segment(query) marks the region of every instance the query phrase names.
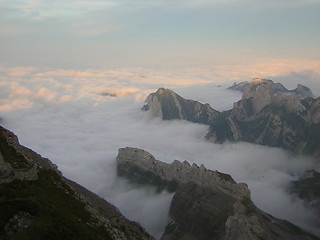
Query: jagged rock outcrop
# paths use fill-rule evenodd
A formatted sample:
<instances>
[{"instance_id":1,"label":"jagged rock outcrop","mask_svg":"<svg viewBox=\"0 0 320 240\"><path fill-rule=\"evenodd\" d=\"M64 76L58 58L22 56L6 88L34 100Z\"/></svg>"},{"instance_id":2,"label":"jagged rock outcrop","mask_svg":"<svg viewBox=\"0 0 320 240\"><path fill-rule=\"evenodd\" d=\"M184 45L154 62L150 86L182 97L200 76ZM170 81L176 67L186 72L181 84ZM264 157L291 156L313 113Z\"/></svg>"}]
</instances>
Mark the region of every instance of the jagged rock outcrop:
<instances>
[{"instance_id":1,"label":"jagged rock outcrop","mask_svg":"<svg viewBox=\"0 0 320 240\"><path fill-rule=\"evenodd\" d=\"M289 90L286 88L280 83L273 83L273 81L271 80L256 78L252 80L257 82L262 81L270 81L272 84L272 89L274 94L282 93L285 94L295 94L299 96L301 98L312 97L313 95L311 89L303 85L299 84L298 84L296 88L292 90ZM244 92L247 87L249 87L250 83L249 81L245 81L237 84L236 82L231 86L227 89L235 90L239 91Z\"/></svg>"},{"instance_id":2,"label":"jagged rock outcrop","mask_svg":"<svg viewBox=\"0 0 320 240\"><path fill-rule=\"evenodd\" d=\"M303 199L306 205L312 208L314 208L317 212L319 216L320 214L320 173L315 170L310 170L306 171L303 177L296 181L294 181L290 187L290 192L297 195L299 198Z\"/></svg>"},{"instance_id":3,"label":"jagged rock outcrop","mask_svg":"<svg viewBox=\"0 0 320 240\"><path fill-rule=\"evenodd\" d=\"M104 200L76 183L64 178L58 170L56 166L46 159L31 150L20 145L16 136L12 133L0 126L0 235L0 239L95 239L121 239L132 240L141 239L152 240L153 238L148 234L136 223L130 221L123 216L115 207Z\"/></svg>"},{"instance_id":4,"label":"jagged rock outcrop","mask_svg":"<svg viewBox=\"0 0 320 240\"><path fill-rule=\"evenodd\" d=\"M141 149L127 147L120 149L117 158L117 168L120 176L124 176L137 183L154 185L159 189L167 189L175 192L170 208L169 213L171 221L167 226L161 240L203 240L212 239L225 240L282 239L294 240L309 239L318 239L317 237L305 232L287 221L279 220L269 215L258 209L250 199L250 191L245 184L237 184L229 175L206 169L203 165L199 167L194 164L191 166L186 162L175 161L171 164L163 163L157 160L149 153Z\"/></svg>"},{"instance_id":5,"label":"jagged rock outcrop","mask_svg":"<svg viewBox=\"0 0 320 240\"><path fill-rule=\"evenodd\" d=\"M149 183L149 184L158 186L159 190L166 188L170 191L175 191L180 185L192 182L198 185L231 195L234 199L250 198L250 192L246 184L242 183L238 184L232 179L230 175L206 169L202 164L200 167L195 164L191 165L186 161L182 162L176 160L170 164L164 163L157 160L149 153L141 149L133 148L120 148L117 158L117 166L118 174L127 176L131 178L136 182Z\"/></svg>"},{"instance_id":6,"label":"jagged rock outcrop","mask_svg":"<svg viewBox=\"0 0 320 240\"><path fill-rule=\"evenodd\" d=\"M228 89L233 90L235 90L243 92L246 87L250 84L248 81L246 81L238 83L234 82L232 86L228 87Z\"/></svg>"},{"instance_id":7,"label":"jagged rock outcrop","mask_svg":"<svg viewBox=\"0 0 320 240\"><path fill-rule=\"evenodd\" d=\"M197 123L208 124L214 120L219 115L219 111L212 109L209 104L202 104L196 101L190 100L185 99L169 89L159 88L156 92L149 95L146 100L147 104L143 106L143 110L147 111L151 111L153 115L161 118L165 120L178 119L184 119L193 122Z\"/></svg>"},{"instance_id":8,"label":"jagged rock outcrop","mask_svg":"<svg viewBox=\"0 0 320 240\"><path fill-rule=\"evenodd\" d=\"M193 106L204 106L199 103L190 100L186 100L167 89L160 89L155 93L150 94L147 100L147 105L143 108L146 110L150 109L153 114L164 119L185 119L189 121L207 124L210 126L209 131L206 137L209 141L221 143L228 141L243 141L287 149L295 153L312 155L320 160L320 97L315 99L310 97L301 99L297 94L291 94L283 93L285 88L280 84L275 84L272 80L259 79L255 79L251 82L242 84L244 86L244 92L241 100L235 103L232 109L227 111L221 112L215 111L209 106L205 107L211 111L200 111ZM309 92L306 87L299 85L296 90L290 92ZM183 115L184 109L189 110L187 115Z\"/></svg>"},{"instance_id":9,"label":"jagged rock outcrop","mask_svg":"<svg viewBox=\"0 0 320 240\"><path fill-rule=\"evenodd\" d=\"M296 153L311 155L319 159L320 155L320 123L319 118L320 110L319 106L320 98L314 99L309 97L301 100L296 94L285 95L273 93L273 83L268 80L252 81L249 86L245 89L242 99L235 103L232 110L222 113L216 121L213 121L206 136L208 140L221 143L228 140L237 141L245 141L265 145L284 148Z\"/></svg>"}]
</instances>

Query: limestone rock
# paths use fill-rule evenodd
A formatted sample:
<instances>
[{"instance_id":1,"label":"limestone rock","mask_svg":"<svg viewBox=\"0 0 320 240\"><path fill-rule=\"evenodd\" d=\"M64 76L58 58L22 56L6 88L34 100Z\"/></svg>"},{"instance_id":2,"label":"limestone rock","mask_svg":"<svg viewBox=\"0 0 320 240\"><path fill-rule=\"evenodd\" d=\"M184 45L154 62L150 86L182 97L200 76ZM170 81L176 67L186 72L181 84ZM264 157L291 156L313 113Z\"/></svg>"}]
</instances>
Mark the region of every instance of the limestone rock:
<instances>
[{"instance_id":1,"label":"limestone rock","mask_svg":"<svg viewBox=\"0 0 320 240\"><path fill-rule=\"evenodd\" d=\"M295 153L311 155L320 160L320 98L314 99L310 89L300 84L293 90L287 90L282 84L273 82L272 80L255 78L250 82L244 82L240 84L234 84L230 89L243 89L244 92L241 100L235 103L232 109L223 112L219 112L213 109L207 104L202 104L196 101L186 100L172 91L167 89L161 88L155 93L150 94L147 99L147 103L142 109L151 111L154 116L160 117L165 120L174 119L183 119L194 122L206 124L210 126L207 134L206 139L212 142L222 143L226 141L243 141L287 149Z\"/></svg>"},{"instance_id":2,"label":"limestone rock","mask_svg":"<svg viewBox=\"0 0 320 240\"><path fill-rule=\"evenodd\" d=\"M292 92L296 93L298 95L302 98L311 97L313 97L313 94L311 90L309 90L311 89L303 85L299 84L298 84L296 89L292 90Z\"/></svg>"},{"instance_id":3,"label":"limestone rock","mask_svg":"<svg viewBox=\"0 0 320 240\"><path fill-rule=\"evenodd\" d=\"M289 90L286 88L280 83L275 83L271 80L266 79L254 78L251 83L254 82L258 82L267 81L271 82L272 86L273 94L276 94L274 95L281 93L286 95L291 94L295 94L302 98L312 97L313 95L312 91L307 87L303 85L299 84L298 84L296 88L292 90ZM239 91L244 92L246 88L248 88L250 84L250 82L246 81L238 83L235 83L227 89L235 90Z\"/></svg>"},{"instance_id":4,"label":"limestone rock","mask_svg":"<svg viewBox=\"0 0 320 240\"><path fill-rule=\"evenodd\" d=\"M253 114L255 114L260 111L266 106L270 104L271 104L273 96L273 82L270 80L258 79L254 79L249 85L249 86L245 88L242 98L242 100L244 100L252 98L252 102L251 102L253 109Z\"/></svg>"},{"instance_id":5,"label":"limestone rock","mask_svg":"<svg viewBox=\"0 0 320 240\"><path fill-rule=\"evenodd\" d=\"M206 187L230 195L234 198L239 199L246 198L250 198L250 192L246 184L241 183L237 184L230 175L206 169L202 164L200 167L195 164L191 165L186 161L182 162L176 160L170 164L164 163L157 160L149 153L141 149L126 147L128 148L120 148L117 157L117 168L119 175L123 175L127 176L134 181L140 183L147 183L158 186L159 190L165 189L166 188L171 191L175 191L178 187L180 185L192 182L203 187Z\"/></svg>"},{"instance_id":6,"label":"limestone rock","mask_svg":"<svg viewBox=\"0 0 320 240\"><path fill-rule=\"evenodd\" d=\"M204 240L209 239L224 239L225 233L225 225L228 218L234 214L233 204L237 201L228 195L218 191L214 191L209 188L204 188L198 185L191 183L182 185L177 190L174 196L170 207L169 214L171 221L169 225L166 228L161 240L190 239Z\"/></svg>"},{"instance_id":7,"label":"limestone rock","mask_svg":"<svg viewBox=\"0 0 320 240\"><path fill-rule=\"evenodd\" d=\"M219 114L219 112L211 108L209 104L202 104L196 101L190 100L185 99L180 96L169 89L159 88L156 92L149 95L146 100L147 103L142 109L146 111L151 111L154 116L162 118L164 120L178 119L182 119L190 121L197 123L208 124L214 120Z\"/></svg>"},{"instance_id":8,"label":"limestone rock","mask_svg":"<svg viewBox=\"0 0 320 240\"><path fill-rule=\"evenodd\" d=\"M246 87L249 86L250 83L247 81L242 82L238 83L234 82L232 86L228 87L228 89L233 90L235 90L243 92Z\"/></svg>"},{"instance_id":9,"label":"limestone rock","mask_svg":"<svg viewBox=\"0 0 320 240\"><path fill-rule=\"evenodd\" d=\"M234 104L233 109L220 114L219 118L212 122L206 137L209 141L222 143L227 140L238 141L245 141L265 145L284 148L296 153L311 155L320 159L320 116L320 98L314 99L310 97L301 100L297 94L291 94L287 95L282 93L274 94L273 90L274 84L271 80L255 79L245 90L241 101Z\"/></svg>"},{"instance_id":10,"label":"limestone rock","mask_svg":"<svg viewBox=\"0 0 320 240\"><path fill-rule=\"evenodd\" d=\"M320 173L315 170L309 170L307 171L306 171L303 177L296 181L292 182L292 184L290 187L290 192L297 195L300 198L304 200L306 205L312 208L314 208L317 212L319 216L320 214Z\"/></svg>"},{"instance_id":11,"label":"limestone rock","mask_svg":"<svg viewBox=\"0 0 320 240\"><path fill-rule=\"evenodd\" d=\"M167 226L161 240L205 240L209 239L226 240L236 240L241 239L245 240L268 239L282 240L319 239L316 237L303 231L297 227L286 221L279 220L265 213L257 208L251 200L249 190L245 184L237 184L229 175L206 169L203 165L199 167L194 164L191 166L189 163L176 161L170 164L164 163L157 160L149 153L141 149L127 147L119 149L117 160L118 175L127 177L132 181L144 184L154 185L160 189L167 189L175 192L170 208L169 213L171 221Z\"/></svg>"},{"instance_id":12,"label":"limestone rock","mask_svg":"<svg viewBox=\"0 0 320 240\"><path fill-rule=\"evenodd\" d=\"M9 236L20 232L21 231L30 227L32 222L32 216L27 212L19 212L13 216L8 222L5 226L5 230Z\"/></svg>"}]
</instances>

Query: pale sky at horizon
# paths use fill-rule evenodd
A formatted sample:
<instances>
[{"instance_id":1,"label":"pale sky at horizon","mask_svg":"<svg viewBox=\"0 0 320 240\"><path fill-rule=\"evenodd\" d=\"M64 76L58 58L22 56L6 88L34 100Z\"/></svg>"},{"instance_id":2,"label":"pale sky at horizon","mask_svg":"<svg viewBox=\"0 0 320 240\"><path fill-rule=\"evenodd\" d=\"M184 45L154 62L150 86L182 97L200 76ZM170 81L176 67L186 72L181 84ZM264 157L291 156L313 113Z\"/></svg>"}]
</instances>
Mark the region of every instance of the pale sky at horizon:
<instances>
[{"instance_id":1,"label":"pale sky at horizon","mask_svg":"<svg viewBox=\"0 0 320 240\"><path fill-rule=\"evenodd\" d=\"M79 70L94 69L127 68L171 69L223 67L227 69L235 65L239 68L244 66L253 68L257 65L264 65L269 69L268 62L274 66L288 68L299 71L318 71L320 64L320 0L272 0L268 1L254 0L160 0L156 1L140 0L133 1L125 0L66 1L58 0L0 0L0 65L7 68L20 66L59 69L75 69Z\"/></svg>"}]
</instances>

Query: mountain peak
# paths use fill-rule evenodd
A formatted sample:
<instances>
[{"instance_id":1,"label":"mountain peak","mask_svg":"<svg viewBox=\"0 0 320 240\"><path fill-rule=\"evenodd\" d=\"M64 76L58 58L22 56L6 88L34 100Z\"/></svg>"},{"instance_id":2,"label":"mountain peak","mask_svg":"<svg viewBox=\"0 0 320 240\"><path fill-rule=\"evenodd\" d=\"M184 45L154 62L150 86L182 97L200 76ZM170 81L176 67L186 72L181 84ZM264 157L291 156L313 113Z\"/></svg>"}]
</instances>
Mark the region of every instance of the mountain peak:
<instances>
[{"instance_id":1,"label":"mountain peak","mask_svg":"<svg viewBox=\"0 0 320 240\"><path fill-rule=\"evenodd\" d=\"M238 83L232 83L234 84L227 89L235 90L243 92L248 88L252 86L255 86L263 84L268 84L272 86L273 93L274 95L279 94L287 94L287 95L291 94L295 94L301 98L313 97L313 94L311 90L307 87L301 84L297 84L296 88L292 90L289 90L286 88L280 83L276 83L271 80L267 79L259 78L253 78L250 82L246 81Z\"/></svg>"},{"instance_id":2,"label":"mountain peak","mask_svg":"<svg viewBox=\"0 0 320 240\"><path fill-rule=\"evenodd\" d=\"M252 83L264 83L269 82L273 83L273 81L268 79L258 78L253 78L251 82Z\"/></svg>"},{"instance_id":3,"label":"mountain peak","mask_svg":"<svg viewBox=\"0 0 320 240\"><path fill-rule=\"evenodd\" d=\"M167 89L163 87L159 88L155 93L155 94L160 95L164 93L165 92L173 92L169 89Z\"/></svg>"},{"instance_id":4,"label":"mountain peak","mask_svg":"<svg viewBox=\"0 0 320 240\"><path fill-rule=\"evenodd\" d=\"M178 119L182 119L198 123L208 124L219 115L219 112L211 108L209 104L203 104L197 101L189 100L183 98L170 89L160 88L156 92L149 95L146 100L147 105L146 103L141 110L152 112L153 115L162 118L163 120Z\"/></svg>"}]
</instances>

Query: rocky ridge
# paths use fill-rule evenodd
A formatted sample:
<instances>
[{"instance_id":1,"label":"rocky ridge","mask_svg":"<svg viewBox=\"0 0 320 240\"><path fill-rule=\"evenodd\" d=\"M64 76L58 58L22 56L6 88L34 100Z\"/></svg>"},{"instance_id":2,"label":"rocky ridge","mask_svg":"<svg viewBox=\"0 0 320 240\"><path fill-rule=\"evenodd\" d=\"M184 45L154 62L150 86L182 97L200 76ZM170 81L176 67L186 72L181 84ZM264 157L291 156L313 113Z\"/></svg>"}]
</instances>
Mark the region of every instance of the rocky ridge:
<instances>
[{"instance_id":1,"label":"rocky ridge","mask_svg":"<svg viewBox=\"0 0 320 240\"><path fill-rule=\"evenodd\" d=\"M294 94L287 95L283 94L273 94L273 83L269 80L252 81L244 92L241 100L235 103L231 110L221 114L219 118L211 123L209 131L207 135L207 139L213 142L223 142L227 140L238 141L245 141L265 145L284 148L296 153L311 155L319 159L320 155L320 123L319 119L320 109L320 98L314 99L309 97L301 100L298 95Z\"/></svg>"},{"instance_id":2,"label":"rocky ridge","mask_svg":"<svg viewBox=\"0 0 320 240\"><path fill-rule=\"evenodd\" d=\"M273 83L273 85L272 89L274 94L282 93L285 94L295 94L299 96L300 98L313 97L313 93L312 93L311 89L303 85L299 84L298 84L296 88L292 90L289 90L286 88L280 83ZM249 81L243 81L245 82L235 83L227 89L234 90L244 92L247 87L249 87L250 83ZM262 80L265 81L269 81L274 82L271 80L264 79L256 78L252 80L257 82Z\"/></svg>"},{"instance_id":3,"label":"rocky ridge","mask_svg":"<svg viewBox=\"0 0 320 240\"><path fill-rule=\"evenodd\" d=\"M209 104L203 104L196 101L190 100L185 99L169 89L160 88L154 93L152 93L147 97L146 101L147 103L141 108L145 111L151 110L154 115L161 118L165 120L178 119L182 119L196 123L209 124L219 115L219 111L212 109Z\"/></svg>"},{"instance_id":4,"label":"rocky ridge","mask_svg":"<svg viewBox=\"0 0 320 240\"><path fill-rule=\"evenodd\" d=\"M182 239L189 240L226 239L230 240L273 239L288 239L292 240L305 239L317 239L316 237L309 234L288 222L277 219L263 212L254 205L250 198L250 191L245 184L237 184L229 175L206 169L203 165L199 167L195 163L191 166L186 162L175 161L170 164L163 163L157 160L149 153L141 149L127 147L120 149L117 158L117 166L118 174L140 184L147 184L155 186L160 190L165 189L175 192L170 208L169 213L171 221L167 226L161 240L178 240Z\"/></svg>"},{"instance_id":5,"label":"rocky ridge","mask_svg":"<svg viewBox=\"0 0 320 240\"><path fill-rule=\"evenodd\" d=\"M157 185L160 190L167 189L170 191L174 191L181 185L191 182L204 187L219 191L231 196L236 199L250 198L250 192L246 184L242 183L238 184L234 181L230 175L218 172L219 171L211 171L207 169L202 164L200 167L195 164L191 165L186 161L182 162L175 160L173 163L169 164L156 160L151 154L141 149L133 148L120 148L117 158L117 166L118 174L128 176L132 173L135 181L144 183L148 182L153 185Z\"/></svg>"},{"instance_id":6,"label":"rocky ridge","mask_svg":"<svg viewBox=\"0 0 320 240\"><path fill-rule=\"evenodd\" d=\"M143 109L151 111L153 115L161 117L165 120L174 119L183 119L194 122L206 124L210 126L206 137L209 141L221 143L228 141L243 141L287 149L295 153L312 155L320 160L320 97L315 99L310 97L301 99L299 95L293 94L282 93L282 85L274 83L270 80L260 79L254 79L251 83L245 83L243 95L241 100L235 103L232 109L222 112L215 111L209 106L205 107L211 111L205 112L191 106L204 106L197 102L184 99L170 90L164 89L160 89L155 93L150 94L147 99L147 103ZM184 112L184 109L188 109L187 118L180 114L173 115L172 112ZM181 99L177 102L182 102L185 104L176 104L176 101L168 101L168 95L172 98ZM302 92L307 88L301 85L297 91ZM211 116L204 118L199 116ZM187 105L192 102L189 107Z\"/></svg>"},{"instance_id":7,"label":"rocky ridge","mask_svg":"<svg viewBox=\"0 0 320 240\"><path fill-rule=\"evenodd\" d=\"M20 145L17 137L11 132L0 126L0 239L96 239L121 239L132 240L141 239L152 240L153 238L147 233L136 223L130 221L123 216L115 207L104 200L76 183L64 178L55 165L31 150Z\"/></svg>"}]
</instances>

